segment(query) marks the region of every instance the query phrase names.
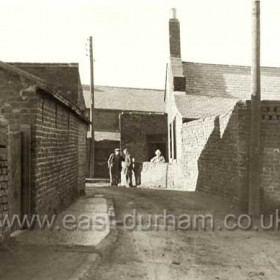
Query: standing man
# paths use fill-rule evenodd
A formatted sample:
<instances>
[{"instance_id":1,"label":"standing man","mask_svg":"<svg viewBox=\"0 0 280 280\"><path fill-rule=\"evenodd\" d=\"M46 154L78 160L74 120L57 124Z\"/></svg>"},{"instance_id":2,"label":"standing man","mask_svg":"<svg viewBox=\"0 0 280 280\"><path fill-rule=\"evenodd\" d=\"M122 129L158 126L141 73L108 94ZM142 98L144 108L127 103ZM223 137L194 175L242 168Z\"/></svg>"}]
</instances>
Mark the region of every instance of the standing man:
<instances>
[{"instance_id":1,"label":"standing man","mask_svg":"<svg viewBox=\"0 0 280 280\"><path fill-rule=\"evenodd\" d=\"M130 187L132 186L132 161L130 153L129 154L128 149L124 149L123 152L124 156L123 163L123 170L125 181L125 187L129 188Z\"/></svg>"},{"instance_id":2,"label":"standing man","mask_svg":"<svg viewBox=\"0 0 280 280\"><path fill-rule=\"evenodd\" d=\"M121 149L117 148L113 151L115 152L111 154L108 160L108 165L110 176L110 182L111 186L118 186L119 180L120 182L121 172L121 167L122 169L121 163L123 159L120 154L120 150Z\"/></svg>"}]
</instances>

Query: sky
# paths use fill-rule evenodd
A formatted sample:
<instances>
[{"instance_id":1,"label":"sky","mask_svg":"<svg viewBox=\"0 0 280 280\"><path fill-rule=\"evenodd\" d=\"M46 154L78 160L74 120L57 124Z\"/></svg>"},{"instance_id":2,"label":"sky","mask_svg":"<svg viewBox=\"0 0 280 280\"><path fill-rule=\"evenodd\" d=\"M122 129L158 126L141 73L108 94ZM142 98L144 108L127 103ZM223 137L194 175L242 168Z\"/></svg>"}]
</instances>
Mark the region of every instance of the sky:
<instances>
[{"instance_id":1,"label":"sky","mask_svg":"<svg viewBox=\"0 0 280 280\"><path fill-rule=\"evenodd\" d=\"M87 37L93 36L95 85L104 85L163 89L165 80L165 69L169 56L169 44L168 23L171 8L177 8L177 16L181 25L181 38L182 60L196 62L250 65L251 59L251 0L54 0L0 0L0 60L7 62L79 62L82 83L88 84L90 79L89 72L89 59L87 55ZM261 37L262 43L261 64L267 66L280 66L280 0L262 0L261 9Z\"/></svg>"}]
</instances>

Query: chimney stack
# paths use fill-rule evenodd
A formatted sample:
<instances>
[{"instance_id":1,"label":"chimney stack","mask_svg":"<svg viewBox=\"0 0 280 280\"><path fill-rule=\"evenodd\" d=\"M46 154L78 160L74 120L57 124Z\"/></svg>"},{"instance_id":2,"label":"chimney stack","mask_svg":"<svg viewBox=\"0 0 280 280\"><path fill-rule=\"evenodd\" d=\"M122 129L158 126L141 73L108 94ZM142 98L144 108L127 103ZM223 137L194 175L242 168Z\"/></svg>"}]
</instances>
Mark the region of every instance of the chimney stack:
<instances>
[{"instance_id":1,"label":"chimney stack","mask_svg":"<svg viewBox=\"0 0 280 280\"><path fill-rule=\"evenodd\" d=\"M174 8L171 9L171 14L172 16L169 21L169 35L170 53L170 57L177 58L181 58L181 51L180 32L180 25L179 21L176 16L176 9Z\"/></svg>"}]
</instances>

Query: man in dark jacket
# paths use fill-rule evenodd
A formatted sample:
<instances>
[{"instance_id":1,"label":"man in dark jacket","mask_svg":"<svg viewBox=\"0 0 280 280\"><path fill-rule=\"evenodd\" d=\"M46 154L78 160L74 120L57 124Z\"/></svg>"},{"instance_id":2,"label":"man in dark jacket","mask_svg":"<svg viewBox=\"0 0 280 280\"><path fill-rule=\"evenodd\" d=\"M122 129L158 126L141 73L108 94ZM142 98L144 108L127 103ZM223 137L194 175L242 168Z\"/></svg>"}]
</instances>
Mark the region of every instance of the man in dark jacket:
<instances>
[{"instance_id":1,"label":"man in dark jacket","mask_svg":"<svg viewBox=\"0 0 280 280\"><path fill-rule=\"evenodd\" d=\"M120 149L118 148L116 148L114 153L111 154L108 160L108 165L110 177L110 182L111 186L117 186L120 180L121 176L121 170L122 168L121 163L123 159L121 155L120 154Z\"/></svg>"}]
</instances>

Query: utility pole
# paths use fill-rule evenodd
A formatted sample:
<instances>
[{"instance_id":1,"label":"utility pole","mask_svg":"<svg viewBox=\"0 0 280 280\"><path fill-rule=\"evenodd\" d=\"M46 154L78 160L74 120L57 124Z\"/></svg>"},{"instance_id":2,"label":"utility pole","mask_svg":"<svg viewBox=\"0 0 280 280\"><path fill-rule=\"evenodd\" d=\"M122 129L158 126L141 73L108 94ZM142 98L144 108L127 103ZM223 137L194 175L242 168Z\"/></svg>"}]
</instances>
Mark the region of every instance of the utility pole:
<instances>
[{"instance_id":1,"label":"utility pole","mask_svg":"<svg viewBox=\"0 0 280 280\"><path fill-rule=\"evenodd\" d=\"M251 109L250 146L249 169L249 196L248 211L250 216L257 217L260 215L260 183L261 161L260 135L261 127L261 86L260 51L260 47L261 43L260 36L260 0L252 0L252 55L251 78Z\"/></svg>"},{"instance_id":2,"label":"utility pole","mask_svg":"<svg viewBox=\"0 0 280 280\"><path fill-rule=\"evenodd\" d=\"M94 64L93 53L92 40L92 36L90 36L89 39L89 48L90 68L90 83L91 103L91 136L90 155L90 178L94 178L94 174L95 154L95 142L94 123Z\"/></svg>"}]
</instances>

